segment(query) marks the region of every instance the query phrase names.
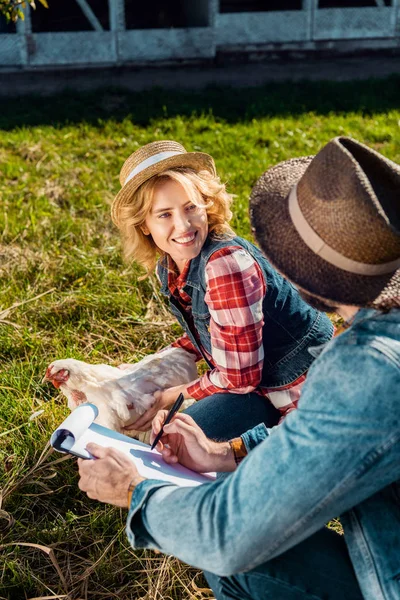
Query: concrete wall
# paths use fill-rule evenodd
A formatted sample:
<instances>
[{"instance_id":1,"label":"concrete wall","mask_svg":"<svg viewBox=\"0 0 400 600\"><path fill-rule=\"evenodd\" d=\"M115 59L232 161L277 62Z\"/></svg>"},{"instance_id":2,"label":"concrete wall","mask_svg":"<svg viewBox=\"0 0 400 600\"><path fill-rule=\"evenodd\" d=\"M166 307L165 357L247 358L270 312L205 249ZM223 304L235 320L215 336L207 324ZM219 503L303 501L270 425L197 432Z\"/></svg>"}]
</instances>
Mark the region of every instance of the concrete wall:
<instances>
[{"instance_id":1,"label":"concrete wall","mask_svg":"<svg viewBox=\"0 0 400 600\"><path fill-rule=\"evenodd\" d=\"M104 26L104 14L97 16L86 0L67 0L76 3L81 15L85 31L52 31L40 32L32 30L31 9L26 10L25 21L19 21L15 32L10 34L11 27L0 27L0 67L31 70L40 67L66 66L144 64L157 64L168 61L210 61L220 52L239 51L243 52L272 47L276 50L315 49L320 42L329 44L332 49L345 40L352 40L355 49L382 42L382 48L400 48L400 31L399 0L391 0L390 7L387 0L375 0L375 6L340 8L318 8L318 0L302 0L302 10L246 12L219 12L219 0L180 0L180 4L183 22L194 23L192 27L168 27L160 20L156 27L143 29L126 28L125 0L101 0L108 4L107 27ZM38 4L38 10L46 10Z\"/></svg>"}]
</instances>

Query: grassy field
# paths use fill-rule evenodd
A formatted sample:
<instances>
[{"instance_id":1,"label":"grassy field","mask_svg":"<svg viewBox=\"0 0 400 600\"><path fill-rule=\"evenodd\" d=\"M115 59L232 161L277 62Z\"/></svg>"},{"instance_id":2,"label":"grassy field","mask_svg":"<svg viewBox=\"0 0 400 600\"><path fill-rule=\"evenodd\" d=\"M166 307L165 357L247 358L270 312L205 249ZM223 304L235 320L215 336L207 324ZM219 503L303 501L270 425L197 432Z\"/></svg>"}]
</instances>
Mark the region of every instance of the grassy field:
<instances>
[{"instance_id":1,"label":"grassy field","mask_svg":"<svg viewBox=\"0 0 400 600\"><path fill-rule=\"evenodd\" d=\"M214 156L220 175L235 196L233 225L240 234L251 239L247 210L250 187L267 167L288 157L313 154L334 135L352 135L400 163L400 79L392 78L383 82L278 84L250 90L213 89L200 93L175 93L158 90L133 95L117 90L42 99L30 98L0 101L0 172L1 176L0 245L0 599L14 600L29 598L108 599L210 599L201 574L172 558L150 552L132 552L123 533L125 512L89 501L78 489L75 461L49 453L47 443L50 433L68 412L64 399L41 381L47 364L56 358L71 357L115 364L135 361L169 343L179 332L162 305L154 280L138 281L140 269L122 263L118 236L109 218L109 205L119 188L118 173L125 158L141 145L156 139L177 139L189 149L209 152Z\"/></svg>"}]
</instances>

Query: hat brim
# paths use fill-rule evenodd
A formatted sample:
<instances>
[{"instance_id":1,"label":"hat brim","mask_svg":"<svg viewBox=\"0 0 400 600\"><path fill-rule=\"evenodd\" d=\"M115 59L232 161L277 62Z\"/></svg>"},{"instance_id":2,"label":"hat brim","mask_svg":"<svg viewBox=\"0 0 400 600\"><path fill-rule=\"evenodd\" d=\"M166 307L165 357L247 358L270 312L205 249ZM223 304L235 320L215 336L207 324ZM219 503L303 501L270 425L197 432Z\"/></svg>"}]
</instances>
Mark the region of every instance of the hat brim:
<instances>
[{"instance_id":1,"label":"hat brim","mask_svg":"<svg viewBox=\"0 0 400 600\"><path fill-rule=\"evenodd\" d=\"M335 267L314 253L303 241L294 226L289 213L288 204L288 196L292 186L298 182L305 172L313 157L301 157L283 162L270 169L260 177L252 191L250 201L250 216L254 234L262 250L275 268L298 287L334 305L343 305L366 306L371 305L391 281L398 281L398 272L375 276L367 276L354 274ZM399 293L398 286L394 293Z\"/></svg>"},{"instance_id":2,"label":"hat brim","mask_svg":"<svg viewBox=\"0 0 400 600\"><path fill-rule=\"evenodd\" d=\"M121 208L131 203L134 194L141 185L152 177L162 173L172 168L190 168L196 171L205 170L209 172L213 175L216 175L216 170L213 158L209 154L198 152L186 152L165 159L157 163L146 168L124 185L113 201L111 209L111 216L114 223L119 226L119 215Z\"/></svg>"}]
</instances>

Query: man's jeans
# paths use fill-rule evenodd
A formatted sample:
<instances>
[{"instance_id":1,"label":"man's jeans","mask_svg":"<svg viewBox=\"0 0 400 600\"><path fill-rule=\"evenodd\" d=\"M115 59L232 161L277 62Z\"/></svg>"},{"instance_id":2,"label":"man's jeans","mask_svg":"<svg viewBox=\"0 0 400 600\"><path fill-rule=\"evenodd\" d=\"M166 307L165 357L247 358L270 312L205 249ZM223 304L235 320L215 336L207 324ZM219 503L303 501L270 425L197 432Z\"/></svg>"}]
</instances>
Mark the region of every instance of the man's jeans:
<instances>
[{"instance_id":1,"label":"man's jeans","mask_svg":"<svg viewBox=\"0 0 400 600\"><path fill-rule=\"evenodd\" d=\"M260 565L250 572L237 574L230 577L220 577L209 572L205 573L208 583L212 587L216 600L362 600L362 595L350 560L343 536L324 528L314 535L277 558Z\"/></svg>"}]
</instances>

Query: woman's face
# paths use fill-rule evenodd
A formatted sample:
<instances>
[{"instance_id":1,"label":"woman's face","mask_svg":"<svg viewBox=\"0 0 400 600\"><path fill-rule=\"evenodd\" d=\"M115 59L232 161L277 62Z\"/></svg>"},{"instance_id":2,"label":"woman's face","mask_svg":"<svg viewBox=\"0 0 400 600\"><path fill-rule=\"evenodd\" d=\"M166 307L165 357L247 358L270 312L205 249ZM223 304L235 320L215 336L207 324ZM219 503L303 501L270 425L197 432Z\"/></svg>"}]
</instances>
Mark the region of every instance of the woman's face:
<instances>
[{"instance_id":1,"label":"woman's face","mask_svg":"<svg viewBox=\"0 0 400 600\"><path fill-rule=\"evenodd\" d=\"M162 182L155 188L152 206L144 222L143 231L146 235L150 234L154 242L161 251L169 254L178 266L179 272L183 270L185 263L198 255L206 239L208 232L208 220L206 209L193 204L185 189L177 182L173 180L167 180ZM203 202L199 194L199 203Z\"/></svg>"}]
</instances>

